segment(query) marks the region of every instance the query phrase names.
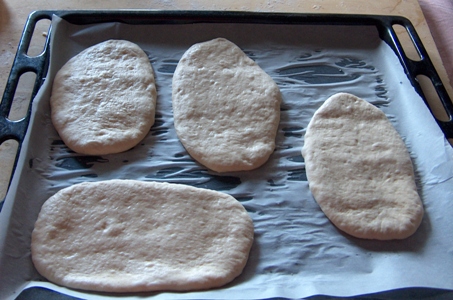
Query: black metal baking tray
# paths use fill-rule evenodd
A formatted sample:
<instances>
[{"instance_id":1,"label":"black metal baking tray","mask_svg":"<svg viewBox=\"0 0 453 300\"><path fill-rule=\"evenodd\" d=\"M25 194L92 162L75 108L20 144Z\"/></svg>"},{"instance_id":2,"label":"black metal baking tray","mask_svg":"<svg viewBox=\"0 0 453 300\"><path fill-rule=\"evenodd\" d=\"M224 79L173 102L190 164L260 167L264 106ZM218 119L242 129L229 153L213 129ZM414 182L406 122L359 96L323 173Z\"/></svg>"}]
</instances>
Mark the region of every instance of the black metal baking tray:
<instances>
[{"instance_id":1,"label":"black metal baking tray","mask_svg":"<svg viewBox=\"0 0 453 300\"><path fill-rule=\"evenodd\" d=\"M46 78L50 57L49 43L52 30L50 30L42 55L31 58L26 55L35 26L42 19L51 19L54 14L69 22L80 25L111 22L118 22L135 25L152 24L228 23L263 24L343 25L356 26L368 25L375 26L379 33L380 38L388 44L395 53L404 69L407 76L416 91L425 99L422 89L416 77L420 75L426 75L432 81L450 121L437 121L444 134L448 138L453 138L453 129L452 125L453 107L450 99L435 69L412 24L406 18L391 16L299 14L287 13L266 13L211 11L37 11L30 15L25 27L1 103L0 132L0 142L10 139L17 140L21 146L29 125L31 109L35 95ZM13 122L7 119L20 75L30 71L36 73L36 81L27 115L21 120ZM423 289L419 290L414 289L407 291L396 291L375 295L364 296L363 299L410 299L416 297L430 297L444 295L448 291ZM393 25L401 25L406 29L414 44L421 58L420 61L413 61L407 57L394 30ZM57 297L54 292L39 288L34 288L23 291L19 298L30 299L40 297ZM320 300L330 298L320 296Z\"/></svg>"}]
</instances>

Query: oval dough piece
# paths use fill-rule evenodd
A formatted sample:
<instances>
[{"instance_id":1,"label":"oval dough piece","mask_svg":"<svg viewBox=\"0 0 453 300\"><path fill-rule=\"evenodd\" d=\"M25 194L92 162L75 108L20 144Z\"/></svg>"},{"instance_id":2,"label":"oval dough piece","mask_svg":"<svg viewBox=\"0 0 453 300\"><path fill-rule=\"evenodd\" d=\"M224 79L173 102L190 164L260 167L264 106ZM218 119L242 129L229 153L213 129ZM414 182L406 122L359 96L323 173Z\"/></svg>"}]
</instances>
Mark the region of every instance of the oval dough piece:
<instances>
[{"instance_id":1,"label":"oval dough piece","mask_svg":"<svg viewBox=\"0 0 453 300\"><path fill-rule=\"evenodd\" d=\"M243 207L235 198L223 193L177 184L123 180L111 180L73 185L60 191L46 201L41 209L32 234L31 252L34 264L39 273L51 281L71 288L109 292L133 292L163 290L183 291L219 287L231 281L241 273L246 263L253 240L253 222Z\"/></svg>"},{"instance_id":2,"label":"oval dough piece","mask_svg":"<svg viewBox=\"0 0 453 300\"><path fill-rule=\"evenodd\" d=\"M369 103L353 95L341 93L329 98L315 113L307 128L302 154L305 160L307 176L311 192L325 214L338 228L355 237L380 240L403 239L413 234L420 225L423 215L423 206L416 187L412 163L404 143L383 112Z\"/></svg>"},{"instance_id":3,"label":"oval dough piece","mask_svg":"<svg viewBox=\"0 0 453 300\"><path fill-rule=\"evenodd\" d=\"M156 101L157 96L154 76L152 67L146 54L138 45L124 40L109 40L86 49L68 61L57 73L54 79L50 101L52 121L61 138L69 148L78 153L93 155L100 155L123 152L135 146L146 136L154 122Z\"/></svg>"},{"instance_id":4,"label":"oval dough piece","mask_svg":"<svg viewBox=\"0 0 453 300\"><path fill-rule=\"evenodd\" d=\"M280 118L280 109L281 95L278 87L271 77L267 74L237 46L226 39L219 38L206 42L196 44L186 51L180 60L175 71L172 84L174 121L177 134L181 142L191 156L200 163L213 170L219 172L239 171L255 169L265 163L274 150L275 146L275 140Z\"/></svg>"}]
</instances>

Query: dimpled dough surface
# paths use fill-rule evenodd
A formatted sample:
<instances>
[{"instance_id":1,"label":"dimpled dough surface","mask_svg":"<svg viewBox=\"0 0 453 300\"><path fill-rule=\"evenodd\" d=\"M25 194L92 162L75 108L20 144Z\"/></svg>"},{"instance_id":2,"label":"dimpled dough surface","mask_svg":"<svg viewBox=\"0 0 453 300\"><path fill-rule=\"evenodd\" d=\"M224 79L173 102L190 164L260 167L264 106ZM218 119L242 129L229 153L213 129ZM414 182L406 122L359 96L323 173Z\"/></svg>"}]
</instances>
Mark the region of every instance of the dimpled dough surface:
<instances>
[{"instance_id":1,"label":"dimpled dough surface","mask_svg":"<svg viewBox=\"0 0 453 300\"><path fill-rule=\"evenodd\" d=\"M165 290L183 291L219 287L231 281L241 273L246 263L253 240L253 223L242 205L234 198L224 193L177 184L123 180L112 180L77 184L61 190L45 202L40 212L33 231L31 248L34 265L41 274L52 282L71 288L110 292L131 292Z\"/></svg>"},{"instance_id":2,"label":"dimpled dough surface","mask_svg":"<svg viewBox=\"0 0 453 300\"><path fill-rule=\"evenodd\" d=\"M360 238L385 240L396 239L403 239L413 234L418 228L423 216L423 206L416 188L412 163L404 143L383 112L369 103L353 95L341 93L331 97L318 109L307 127L302 154L305 160L307 176L311 192L325 214L338 228L353 236Z\"/></svg>"},{"instance_id":3,"label":"dimpled dough surface","mask_svg":"<svg viewBox=\"0 0 453 300\"><path fill-rule=\"evenodd\" d=\"M275 140L280 118L280 109L281 95L278 87L271 77L267 74L237 46L226 39L220 38L194 45L185 52L178 64L173 77L172 89L174 120L177 134L181 142L191 156L200 163L213 170L219 172L239 171L255 169L265 163L274 150L275 146Z\"/></svg>"},{"instance_id":4,"label":"dimpled dough surface","mask_svg":"<svg viewBox=\"0 0 453 300\"><path fill-rule=\"evenodd\" d=\"M86 49L68 61L57 73L54 79L50 101L52 121L61 138L69 148L78 153L93 155L100 155L123 152L135 146L146 136L154 122L156 101L157 96L154 76L152 67L146 54L138 45L124 40L109 40Z\"/></svg>"}]
</instances>

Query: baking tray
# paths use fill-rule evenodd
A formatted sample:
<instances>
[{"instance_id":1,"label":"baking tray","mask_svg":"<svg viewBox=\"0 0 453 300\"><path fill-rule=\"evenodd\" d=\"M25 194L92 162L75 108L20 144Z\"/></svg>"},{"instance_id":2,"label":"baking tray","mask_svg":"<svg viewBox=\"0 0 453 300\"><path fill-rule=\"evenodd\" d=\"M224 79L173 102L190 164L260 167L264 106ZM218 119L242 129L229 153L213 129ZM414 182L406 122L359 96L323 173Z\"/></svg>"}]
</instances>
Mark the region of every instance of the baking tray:
<instances>
[{"instance_id":1,"label":"baking tray","mask_svg":"<svg viewBox=\"0 0 453 300\"><path fill-rule=\"evenodd\" d=\"M93 24L117 23L140 26L144 25L155 26L163 25L208 24L216 25L225 24L268 26L276 25L307 26L340 26L373 27L377 31L379 38L391 48L412 87L429 108L417 79L417 75L425 75L430 79L450 120L448 121L434 120L446 138L453 138L452 116L453 110L450 99L429 57L411 23L405 18L393 16L337 15L277 13L263 13L214 11L37 11L30 15L26 24L6 87L1 104L0 131L0 142L13 138L19 142L19 154L31 149L21 149L27 134L34 104L33 100L46 77L51 57L50 46L51 29L42 54L36 57L30 57L26 55L36 23L43 19L50 19L55 15L70 23L83 26ZM7 119L20 75L30 71L35 72L37 76L28 113L24 119L13 122ZM413 298L415 294L419 297L448 297L451 293L442 289L420 288L413 287L409 289L400 289L359 297L384 299L391 298ZM73 170L78 169L89 169L96 163L102 164L105 157L73 156L69 158L63 158L58 162L60 167ZM197 176L201 177L208 176L214 184L204 183L199 186L221 190L238 184L236 176L210 174L204 170L196 170ZM421 58L419 61L410 60L406 55L392 26L401 25L406 29ZM31 299L38 297L65 297L44 287L33 287L24 290L19 297ZM283 128L285 137L303 138L303 130L287 127ZM293 169L290 179L305 180L302 169ZM89 172L78 177L95 179L96 174ZM280 184L269 179L267 184L278 190ZM161 129L157 123L152 134L158 136ZM14 169L25 168L17 158ZM61 146L54 140L51 147L57 148ZM314 84L322 87L316 78L312 78ZM31 168L34 160L28 160L27 164ZM313 297L320 298L328 297L318 295L314 292ZM284 74L286 69L280 68L280 74ZM249 50L247 54L253 57L253 51ZM240 201L248 201L246 195ZM359 63L350 60L349 64ZM13 201L10 196L6 201ZM385 103L377 103L385 107ZM180 179L184 183L184 178Z\"/></svg>"}]
</instances>

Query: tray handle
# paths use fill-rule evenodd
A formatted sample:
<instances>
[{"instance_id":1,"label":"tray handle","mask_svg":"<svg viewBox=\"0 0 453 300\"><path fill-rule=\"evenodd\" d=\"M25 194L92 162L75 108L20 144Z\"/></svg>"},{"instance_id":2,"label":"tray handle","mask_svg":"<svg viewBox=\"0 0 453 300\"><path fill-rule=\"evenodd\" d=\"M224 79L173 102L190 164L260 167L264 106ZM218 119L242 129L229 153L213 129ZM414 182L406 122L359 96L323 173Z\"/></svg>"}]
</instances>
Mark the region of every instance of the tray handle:
<instances>
[{"instance_id":1,"label":"tray handle","mask_svg":"<svg viewBox=\"0 0 453 300\"><path fill-rule=\"evenodd\" d=\"M422 42L415 29L409 20L403 17L393 17L388 19L388 25L380 29L386 33L381 36L394 50L403 66L411 83L420 95L431 112L436 121L443 132L447 139L453 139L453 104L444 84L438 74ZM449 120L441 120L436 117L427 100L427 96L424 91L417 78L420 75L425 75L430 81ZM395 25L399 25L405 28L421 60L414 60L409 58L406 54L401 44L393 27Z\"/></svg>"},{"instance_id":2,"label":"tray handle","mask_svg":"<svg viewBox=\"0 0 453 300\"><path fill-rule=\"evenodd\" d=\"M39 55L32 57L27 54L30 44L37 22L43 19L47 19L51 20L52 15L45 12L33 12L27 19L18 47L6 85L0 105L0 144L8 140L14 140L18 142L18 146L12 170L14 173L21 147L23 141L29 124L33 100L44 81L48 69L49 57L49 46L50 28L45 42L43 50ZM35 80L31 94L28 108L25 116L21 119L12 121L8 118L14 99L19 80L22 74L28 72L32 72L36 75ZM8 186L11 182L11 177Z\"/></svg>"}]
</instances>

